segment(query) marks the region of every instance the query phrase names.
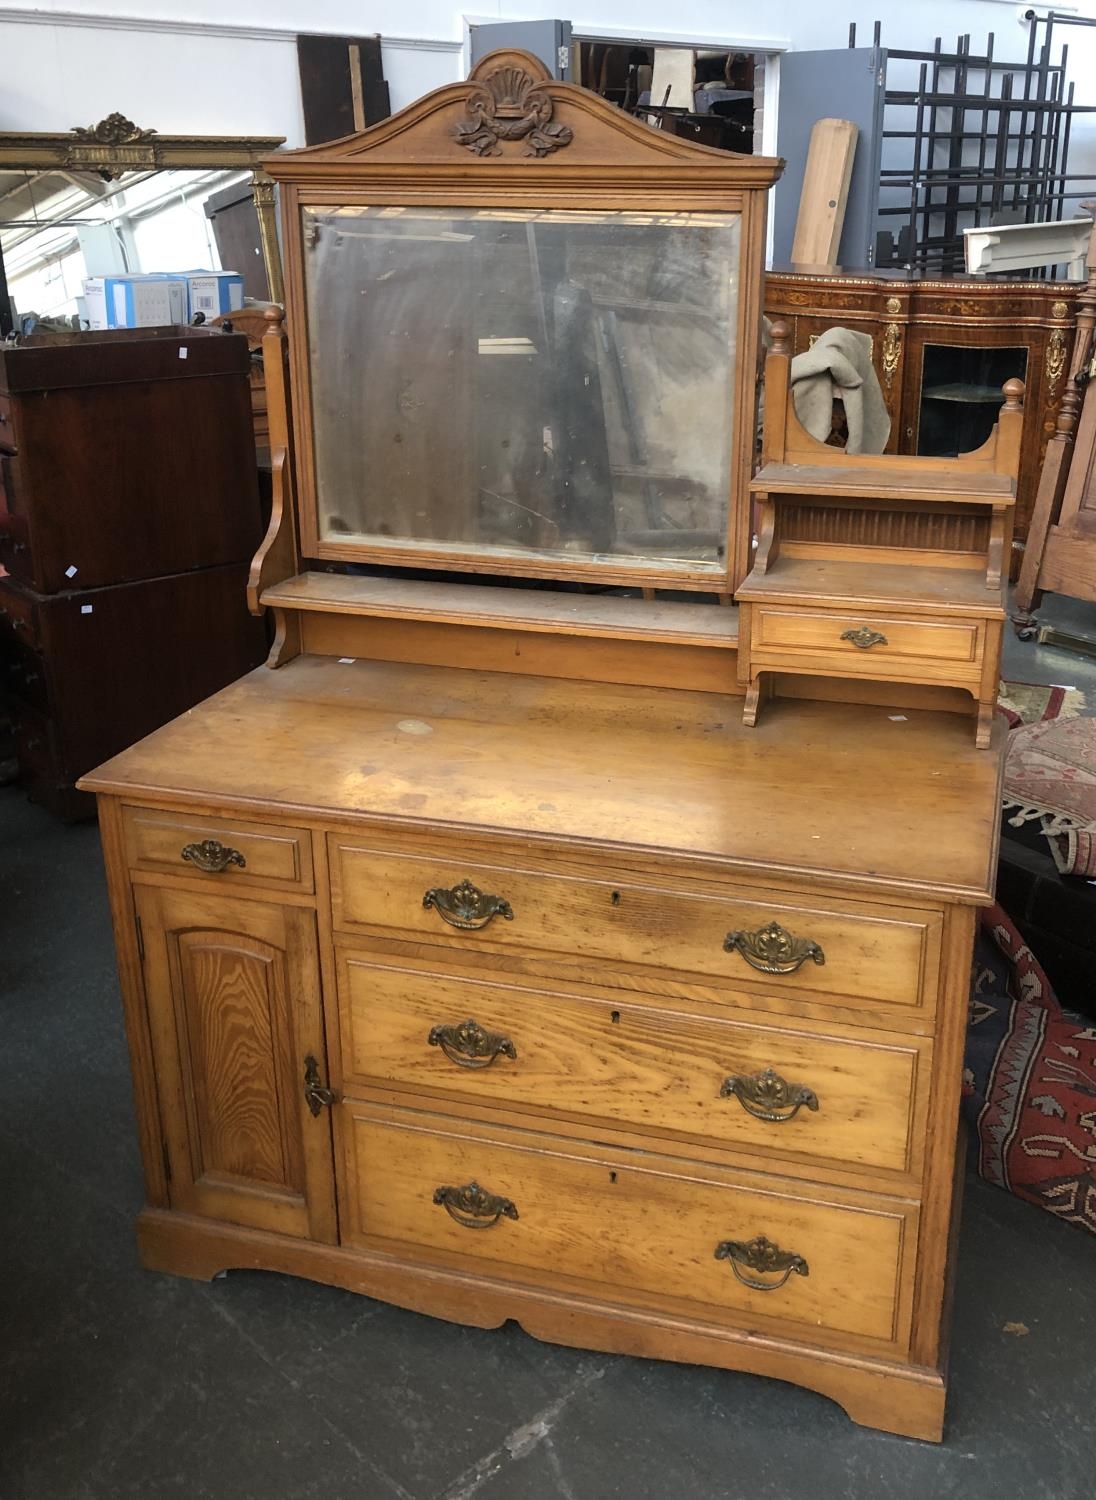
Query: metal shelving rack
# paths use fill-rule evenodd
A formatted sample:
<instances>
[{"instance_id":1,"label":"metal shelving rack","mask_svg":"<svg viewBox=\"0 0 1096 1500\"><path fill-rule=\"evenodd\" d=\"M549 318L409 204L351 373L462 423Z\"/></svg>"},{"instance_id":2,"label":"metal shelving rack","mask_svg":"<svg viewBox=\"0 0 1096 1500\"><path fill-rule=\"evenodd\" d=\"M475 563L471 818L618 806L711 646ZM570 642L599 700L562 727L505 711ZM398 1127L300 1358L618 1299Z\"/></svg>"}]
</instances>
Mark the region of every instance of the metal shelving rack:
<instances>
[{"instance_id":1,"label":"metal shelving rack","mask_svg":"<svg viewBox=\"0 0 1096 1500\"><path fill-rule=\"evenodd\" d=\"M1094 195L1096 183L1088 174L1069 174L1067 164L1071 125L1077 114L1096 112L1096 106L1079 106L1066 76L1068 46L1052 61L1054 24L1096 24L1053 13L1030 22L1026 61L1008 62L995 58L993 33L981 53L972 52L969 34L959 37L954 50L946 51L938 37L931 52L882 48L880 22L875 22L873 43L885 70L878 219L892 221L895 228L879 226L875 259L878 267L901 266L943 275L964 269L963 228L1008 223L1059 220L1066 216L1066 205ZM896 72L911 74L916 67L916 87L891 86ZM850 47L856 47L856 24L850 27Z\"/></svg>"}]
</instances>

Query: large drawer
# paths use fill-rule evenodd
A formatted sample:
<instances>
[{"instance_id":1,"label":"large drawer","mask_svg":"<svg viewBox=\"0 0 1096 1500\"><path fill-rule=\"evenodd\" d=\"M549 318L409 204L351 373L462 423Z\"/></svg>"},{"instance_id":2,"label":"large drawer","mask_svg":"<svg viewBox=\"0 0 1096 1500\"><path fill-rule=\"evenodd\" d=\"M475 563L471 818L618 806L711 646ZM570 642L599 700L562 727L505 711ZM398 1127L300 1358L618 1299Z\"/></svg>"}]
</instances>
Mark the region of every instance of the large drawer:
<instances>
[{"instance_id":1,"label":"large drawer","mask_svg":"<svg viewBox=\"0 0 1096 1500\"><path fill-rule=\"evenodd\" d=\"M310 834L306 829L281 825L262 825L234 819L201 818L142 808L124 807L123 814L128 861L132 869L195 877L230 887L254 886L311 892L313 888L313 866Z\"/></svg>"},{"instance_id":2,"label":"large drawer","mask_svg":"<svg viewBox=\"0 0 1096 1500\"><path fill-rule=\"evenodd\" d=\"M980 660L984 647L984 623L980 620L915 618L867 610L852 614L757 604L751 608L750 666L787 661L813 662L851 674L937 676L950 681L962 676L976 682L980 676Z\"/></svg>"},{"instance_id":3,"label":"large drawer","mask_svg":"<svg viewBox=\"0 0 1096 1500\"><path fill-rule=\"evenodd\" d=\"M781 1186L776 1180L582 1143L565 1146L558 1139L522 1130L487 1130L455 1120L350 1100L340 1108L350 1199L344 1237L353 1245L464 1266L527 1284L570 1283L616 1303L681 1310L702 1321L783 1331L808 1340L903 1349L909 1342L911 1276L916 1246L917 1207L909 1202L847 1194L833 1197L805 1184Z\"/></svg>"},{"instance_id":4,"label":"large drawer","mask_svg":"<svg viewBox=\"0 0 1096 1500\"><path fill-rule=\"evenodd\" d=\"M361 954L339 951L343 1086L409 1087L421 1094L624 1127L668 1138L885 1171L920 1173L923 1142L924 1097L929 1075L929 1043L875 1032L836 1034L760 1024L745 1018L710 1022L628 999L613 1001L458 979L434 972L398 967Z\"/></svg>"},{"instance_id":5,"label":"large drawer","mask_svg":"<svg viewBox=\"0 0 1096 1500\"><path fill-rule=\"evenodd\" d=\"M828 897L816 900L742 885L717 896L668 890L605 879L582 878L471 863L452 852L430 856L392 852L335 834L329 836L334 922L337 930L393 935L479 951L603 958L621 964L702 975L789 995L816 994L853 1003L933 1009L941 919L931 911L898 909ZM452 925L471 910L468 927ZM483 920L492 903L502 908Z\"/></svg>"}]
</instances>

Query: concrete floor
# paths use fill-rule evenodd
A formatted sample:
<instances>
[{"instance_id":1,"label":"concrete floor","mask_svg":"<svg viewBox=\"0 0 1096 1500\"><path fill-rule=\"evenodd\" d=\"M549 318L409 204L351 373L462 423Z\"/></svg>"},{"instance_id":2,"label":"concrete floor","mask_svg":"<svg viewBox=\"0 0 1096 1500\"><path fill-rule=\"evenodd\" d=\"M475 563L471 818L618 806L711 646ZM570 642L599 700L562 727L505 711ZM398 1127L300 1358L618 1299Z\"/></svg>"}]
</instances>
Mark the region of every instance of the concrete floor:
<instances>
[{"instance_id":1,"label":"concrete floor","mask_svg":"<svg viewBox=\"0 0 1096 1500\"><path fill-rule=\"evenodd\" d=\"M464 1330L331 1289L271 1274L238 1272L206 1285L143 1272L136 1265L132 1225L142 1195L127 1064L97 833L93 825L63 828L11 789L0 792L0 1024L5 1060L0 1107L0 1492L1 1500L391 1500L671 1500L907 1500L1013 1500L1092 1500L1092 1364L1096 1338L1096 1245L1084 1234L970 1177L961 1235L947 1435L940 1448L859 1429L822 1396L756 1377L564 1350L536 1343L512 1325L497 1331ZM1009 631L1005 676L1096 688L1096 662L1014 641ZM1096 636L1096 607L1073 606L1063 623Z\"/></svg>"}]
</instances>

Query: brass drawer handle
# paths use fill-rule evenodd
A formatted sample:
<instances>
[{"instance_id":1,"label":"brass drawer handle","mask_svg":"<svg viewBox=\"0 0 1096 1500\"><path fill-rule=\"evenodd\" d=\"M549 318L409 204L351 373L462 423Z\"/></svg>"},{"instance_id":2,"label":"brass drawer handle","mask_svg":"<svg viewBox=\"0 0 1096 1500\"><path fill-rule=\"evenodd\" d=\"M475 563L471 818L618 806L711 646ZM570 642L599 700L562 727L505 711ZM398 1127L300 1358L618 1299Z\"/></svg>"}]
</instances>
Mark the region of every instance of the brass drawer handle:
<instances>
[{"instance_id":1,"label":"brass drawer handle","mask_svg":"<svg viewBox=\"0 0 1096 1500\"><path fill-rule=\"evenodd\" d=\"M782 1123L793 1119L802 1106L817 1113L819 1106L817 1095L808 1087L789 1083L770 1067L751 1075L732 1075L725 1079L720 1090L720 1097L736 1097L749 1115L767 1122Z\"/></svg>"},{"instance_id":2,"label":"brass drawer handle","mask_svg":"<svg viewBox=\"0 0 1096 1500\"><path fill-rule=\"evenodd\" d=\"M865 625L855 629L849 629L841 633L840 640L848 641L858 649L866 650L878 645L885 645L889 644L885 635Z\"/></svg>"},{"instance_id":3,"label":"brass drawer handle","mask_svg":"<svg viewBox=\"0 0 1096 1500\"><path fill-rule=\"evenodd\" d=\"M723 1241L715 1249L715 1259L728 1261L737 1279L751 1289L768 1292L780 1289L793 1273L806 1277L809 1273L809 1265L803 1257L793 1252L783 1250L764 1236L759 1236L749 1242ZM765 1275L773 1275L782 1273L777 1281L760 1279ZM748 1275L746 1271L759 1272L758 1276Z\"/></svg>"},{"instance_id":4,"label":"brass drawer handle","mask_svg":"<svg viewBox=\"0 0 1096 1500\"><path fill-rule=\"evenodd\" d=\"M429 1046L439 1046L449 1060L465 1068L480 1069L489 1067L499 1054L517 1060L515 1044L507 1037L487 1031L473 1019L469 1019L458 1025L440 1024L432 1028L427 1038Z\"/></svg>"},{"instance_id":5,"label":"brass drawer handle","mask_svg":"<svg viewBox=\"0 0 1096 1500\"><path fill-rule=\"evenodd\" d=\"M208 839L201 842L188 844L180 851L183 860L194 864L207 873L222 873L230 864L243 868L247 865L243 854L237 850L222 844L217 839Z\"/></svg>"},{"instance_id":6,"label":"brass drawer handle","mask_svg":"<svg viewBox=\"0 0 1096 1500\"><path fill-rule=\"evenodd\" d=\"M516 1221L519 1217L517 1209L512 1200L489 1193L474 1181L458 1187L440 1186L434 1190L433 1203L443 1206L454 1221L463 1227L471 1229L486 1229L494 1226L503 1216Z\"/></svg>"},{"instance_id":7,"label":"brass drawer handle","mask_svg":"<svg viewBox=\"0 0 1096 1500\"><path fill-rule=\"evenodd\" d=\"M507 901L497 896L483 893L466 879L452 888L433 888L426 891L423 898L423 908L437 910L440 916L450 925L463 930L476 930L484 927L497 915L508 921L514 920L513 910Z\"/></svg>"},{"instance_id":8,"label":"brass drawer handle","mask_svg":"<svg viewBox=\"0 0 1096 1500\"><path fill-rule=\"evenodd\" d=\"M821 966L825 963L824 951L819 944L811 940L794 936L773 920L754 932L736 931L728 934L723 945L726 952L738 951L750 966L762 972L773 974L794 973L809 959Z\"/></svg>"},{"instance_id":9,"label":"brass drawer handle","mask_svg":"<svg viewBox=\"0 0 1096 1500\"><path fill-rule=\"evenodd\" d=\"M304 1092L311 1114L317 1118L323 1107L330 1107L337 1102L337 1095L321 1082L318 1063L314 1055L309 1054L305 1059Z\"/></svg>"}]
</instances>

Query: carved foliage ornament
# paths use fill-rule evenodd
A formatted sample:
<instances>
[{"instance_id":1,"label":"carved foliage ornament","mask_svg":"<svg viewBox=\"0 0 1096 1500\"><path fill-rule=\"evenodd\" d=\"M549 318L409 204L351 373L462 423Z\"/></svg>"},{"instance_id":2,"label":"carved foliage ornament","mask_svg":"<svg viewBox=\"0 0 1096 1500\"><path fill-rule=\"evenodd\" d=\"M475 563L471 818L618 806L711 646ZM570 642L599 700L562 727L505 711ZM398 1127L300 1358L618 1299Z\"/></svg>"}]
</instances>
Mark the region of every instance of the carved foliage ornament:
<instances>
[{"instance_id":1,"label":"carved foliage ornament","mask_svg":"<svg viewBox=\"0 0 1096 1500\"><path fill-rule=\"evenodd\" d=\"M95 125L74 128L72 144L67 153L65 166L71 169L91 169L106 181L116 180L129 171L154 168L159 165L155 130L141 128L119 112L114 112Z\"/></svg>"},{"instance_id":2,"label":"carved foliage ornament","mask_svg":"<svg viewBox=\"0 0 1096 1500\"><path fill-rule=\"evenodd\" d=\"M466 103L467 119L456 126L454 134L458 143L478 156L499 156L504 154L500 142L525 141L524 156L542 157L567 145L574 138L570 127L552 122L554 105L542 82L521 69L513 66L502 66L484 77L470 93Z\"/></svg>"},{"instance_id":3,"label":"carved foliage ornament","mask_svg":"<svg viewBox=\"0 0 1096 1500\"><path fill-rule=\"evenodd\" d=\"M156 134L156 130L140 128L120 113L115 111L97 124L87 127L74 127L72 134L82 142L90 144L117 145L147 141Z\"/></svg>"}]
</instances>

